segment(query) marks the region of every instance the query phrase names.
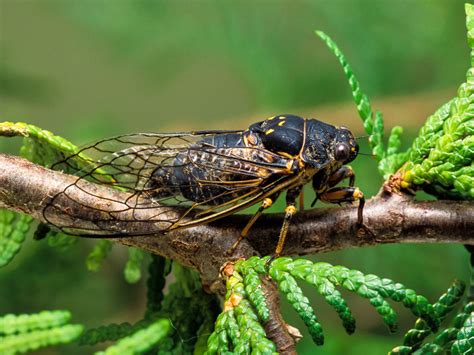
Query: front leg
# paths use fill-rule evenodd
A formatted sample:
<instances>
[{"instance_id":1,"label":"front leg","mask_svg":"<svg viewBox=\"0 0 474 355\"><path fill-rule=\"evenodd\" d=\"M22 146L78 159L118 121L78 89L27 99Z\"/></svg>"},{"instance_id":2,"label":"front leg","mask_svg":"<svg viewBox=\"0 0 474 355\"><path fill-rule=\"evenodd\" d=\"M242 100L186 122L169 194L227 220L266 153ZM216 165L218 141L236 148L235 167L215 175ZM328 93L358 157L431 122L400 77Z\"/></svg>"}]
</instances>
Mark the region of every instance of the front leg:
<instances>
[{"instance_id":1,"label":"front leg","mask_svg":"<svg viewBox=\"0 0 474 355\"><path fill-rule=\"evenodd\" d=\"M355 181L355 175L353 169L349 166L343 166L330 176L325 172L323 171L315 175L312 182L313 188L316 193L316 197L311 204L311 208L315 205L318 199L322 199L319 197L326 192L328 188L331 188L335 186L345 179L349 178L349 186L353 188Z\"/></svg>"},{"instance_id":2,"label":"front leg","mask_svg":"<svg viewBox=\"0 0 474 355\"><path fill-rule=\"evenodd\" d=\"M334 187L318 195L318 198L322 201L330 203L339 203L359 201L357 223L359 227L363 227L363 208L365 204L365 200L364 196L362 192L359 188L355 187Z\"/></svg>"},{"instance_id":3,"label":"front leg","mask_svg":"<svg viewBox=\"0 0 474 355\"><path fill-rule=\"evenodd\" d=\"M319 195L319 198L323 201L331 203L338 203L359 201L357 219L358 235L361 236L367 234L372 237L375 237L374 233L363 223L363 210L365 203L365 199L363 194L358 187L334 187Z\"/></svg>"},{"instance_id":4,"label":"front leg","mask_svg":"<svg viewBox=\"0 0 474 355\"><path fill-rule=\"evenodd\" d=\"M349 186L353 188L355 181L355 174L353 170L350 166L343 166L332 175L330 177L327 182L327 183L329 187L333 187L335 186L342 181L348 178L349 178Z\"/></svg>"},{"instance_id":5,"label":"front leg","mask_svg":"<svg viewBox=\"0 0 474 355\"><path fill-rule=\"evenodd\" d=\"M361 189L354 187L355 179L355 174L350 166L343 166L328 178L325 186L330 188L326 191L322 185L320 188L321 192L315 189L316 191L316 198L312 205L319 199L325 202L342 204L340 203L359 201L357 217L357 224L360 232L365 234L374 235L363 222L363 210L365 203L365 199ZM347 178L349 178L349 187L333 187ZM313 187L315 183L313 180Z\"/></svg>"}]
</instances>

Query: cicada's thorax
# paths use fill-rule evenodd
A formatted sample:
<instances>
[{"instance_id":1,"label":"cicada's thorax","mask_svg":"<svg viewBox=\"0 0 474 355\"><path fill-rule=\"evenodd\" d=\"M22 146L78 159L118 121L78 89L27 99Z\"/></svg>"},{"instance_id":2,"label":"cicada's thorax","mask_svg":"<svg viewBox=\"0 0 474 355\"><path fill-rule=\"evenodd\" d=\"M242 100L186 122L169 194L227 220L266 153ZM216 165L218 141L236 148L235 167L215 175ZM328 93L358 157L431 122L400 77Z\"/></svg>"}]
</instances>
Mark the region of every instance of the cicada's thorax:
<instances>
[{"instance_id":1,"label":"cicada's thorax","mask_svg":"<svg viewBox=\"0 0 474 355\"><path fill-rule=\"evenodd\" d=\"M259 142L263 148L281 155L295 160L301 174L300 184L304 184L312 180L315 189L320 190L326 187L326 183L335 172L355 158L358 152L358 146L352 133L344 127L339 128L315 119L306 119L293 115L279 115L253 125L249 128L247 141Z\"/></svg>"},{"instance_id":2,"label":"cicada's thorax","mask_svg":"<svg viewBox=\"0 0 474 355\"><path fill-rule=\"evenodd\" d=\"M318 164L319 161L326 161L326 150L321 151L320 147L319 154L315 154L314 138L307 133L314 133L314 123L319 121L313 120L307 120L301 117L293 115L280 115L271 117L264 121L253 124L246 132L246 138L247 144L260 145L262 148L296 161L298 168L301 173L301 184L309 182L314 174L322 168L322 164Z\"/></svg>"},{"instance_id":3,"label":"cicada's thorax","mask_svg":"<svg viewBox=\"0 0 474 355\"><path fill-rule=\"evenodd\" d=\"M269 118L267 120L253 124L249 128L246 132L249 138L246 140L250 143L256 144L255 142L261 143L262 148L289 158L297 158L300 153L305 142L305 136L306 120L300 117L292 115L282 115Z\"/></svg>"},{"instance_id":4,"label":"cicada's thorax","mask_svg":"<svg viewBox=\"0 0 474 355\"><path fill-rule=\"evenodd\" d=\"M259 146L261 149L269 151L291 160L294 167L293 174L299 174L300 178L295 184L304 184L311 180L314 169L308 169L301 157L306 141L307 120L298 116L292 115L278 115L252 125L244 133L245 141L247 145Z\"/></svg>"}]
</instances>

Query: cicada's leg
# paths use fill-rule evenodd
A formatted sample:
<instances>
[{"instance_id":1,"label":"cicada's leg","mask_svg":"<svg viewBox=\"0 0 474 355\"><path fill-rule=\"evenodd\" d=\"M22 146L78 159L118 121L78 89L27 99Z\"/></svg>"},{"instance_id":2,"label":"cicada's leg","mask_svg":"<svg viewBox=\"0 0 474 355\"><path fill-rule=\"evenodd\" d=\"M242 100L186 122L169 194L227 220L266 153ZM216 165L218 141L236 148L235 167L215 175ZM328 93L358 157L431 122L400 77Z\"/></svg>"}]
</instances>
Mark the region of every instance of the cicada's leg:
<instances>
[{"instance_id":1,"label":"cicada's leg","mask_svg":"<svg viewBox=\"0 0 474 355\"><path fill-rule=\"evenodd\" d=\"M290 222L294 214L296 214L297 210L295 206L296 205L296 201L302 190L302 186L299 186L287 191L286 199L286 203L285 214L282 226L280 231L278 243L274 253L266 262L267 267L275 258L279 257L284 247L285 242Z\"/></svg>"},{"instance_id":2,"label":"cicada's leg","mask_svg":"<svg viewBox=\"0 0 474 355\"><path fill-rule=\"evenodd\" d=\"M325 175L321 175L317 178L313 180L313 187L316 192L315 198L311 204L311 208L315 205L318 199L320 199L320 195L325 192L318 192L321 191L325 191L327 187L331 188L335 186L345 179L349 178L349 186L353 188L355 181L355 175L353 169L349 166L343 166L335 172L335 173L328 177Z\"/></svg>"},{"instance_id":3,"label":"cicada's leg","mask_svg":"<svg viewBox=\"0 0 474 355\"><path fill-rule=\"evenodd\" d=\"M358 187L334 187L318 195L320 199L325 202L334 203L339 203L359 201L357 223L359 227L363 227L363 208L365 204L365 199L363 194Z\"/></svg>"},{"instance_id":4,"label":"cicada's leg","mask_svg":"<svg viewBox=\"0 0 474 355\"><path fill-rule=\"evenodd\" d=\"M349 166L343 166L338 170L328 179L327 184L331 187L335 186L336 185L340 182L348 178L349 178L349 186L353 188L355 181L355 175L353 169Z\"/></svg>"},{"instance_id":5,"label":"cicada's leg","mask_svg":"<svg viewBox=\"0 0 474 355\"><path fill-rule=\"evenodd\" d=\"M248 222L242 231L239 237L229 249L227 252L228 255L231 255L233 253L240 243L247 235L250 229L261 215L262 215L263 211L271 206L278 196L272 196L273 198L268 197L263 200L261 205L257 211Z\"/></svg>"},{"instance_id":6,"label":"cicada's leg","mask_svg":"<svg viewBox=\"0 0 474 355\"><path fill-rule=\"evenodd\" d=\"M304 211L305 208L304 203L304 192L303 190L299 196L299 209L300 211Z\"/></svg>"}]
</instances>

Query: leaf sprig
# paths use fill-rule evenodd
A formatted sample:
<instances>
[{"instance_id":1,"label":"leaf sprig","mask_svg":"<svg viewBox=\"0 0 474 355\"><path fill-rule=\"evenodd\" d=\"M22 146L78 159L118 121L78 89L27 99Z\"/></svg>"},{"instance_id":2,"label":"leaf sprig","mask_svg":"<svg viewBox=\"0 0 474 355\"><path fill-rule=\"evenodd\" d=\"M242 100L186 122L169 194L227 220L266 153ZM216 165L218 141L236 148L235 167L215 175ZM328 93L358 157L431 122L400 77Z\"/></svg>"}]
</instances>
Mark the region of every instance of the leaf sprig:
<instances>
[{"instance_id":1,"label":"leaf sprig","mask_svg":"<svg viewBox=\"0 0 474 355\"><path fill-rule=\"evenodd\" d=\"M217 318L214 331L210 336L208 340L208 346L206 354L219 354L229 352L239 353L266 354L276 353L275 345L267 337L264 329L259 320L260 319L264 322L268 320L269 312L262 290L262 284L256 272L249 271L250 277L244 279L235 268L227 280L227 290L226 299L223 312ZM253 292L257 295L250 296Z\"/></svg>"},{"instance_id":2,"label":"leaf sprig","mask_svg":"<svg viewBox=\"0 0 474 355\"><path fill-rule=\"evenodd\" d=\"M0 209L0 267L7 265L15 256L19 252L29 230L30 230L30 226L33 221L33 217L26 215L21 215L5 209Z\"/></svg>"},{"instance_id":3,"label":"leaf sprig","mask_svg":"<svg viewBox=\"0 0 474 355\"><path fill-rule=\"evenodd\" d=\"M122 339L115 344L102 351L96 353L96 355L109 355L132 354L139 354L148 350L165 338L171 330L171 325L169 319L158 319L145 328L142 329L129 336Z\"/></svg>"},{"instance_id":4,"label":"leaf sprig","mask_svg":"<svg viewBox=\"0 0 474 355\"><path fill-rule=\"evenodd\" d=\"M336 57L341 65L347 79L351 88L352 96L357 108L358 113L363 122L364 128L369 137L369 143L373 154L379 162L379 172L386 178L394 172L398 168L397 163L401 163L400 158L396 158L398 150L400 146L400 136L403 131L402 127L398 126L394 127L388 140L388 147L384 148L384 124L382 112L377 111L374 116L372 107L369 98L362 90L359 81L344 55L335 42L327 35L321 31L316 31L316 33L326 44Z\"/></svg>"},{"instance_id":5,"label":"leaf sprig","mask_svg":"<svg viewBox=\"0 0 474 355\"><path fill-rule=\"evenodd\" d=\"M22 353L53 345L70 343L79 337L84 329L82 325L74 324L67 324L71 318L71 314L67 311L55 310L57 311L44 311L34 314L27 314L15 315L11 314L0 317L0 354L13 354Z\"/></svg>"},{"instance_id":6,"label":"leaf sprig","mask_svg":"<svg viewBox=\"0 0 474 355\"><path fill-rule=\"evenodd\" d=\"M415 323L415 325L413 329L408 330L404 337L404 341L403 345L392 350L392 354L403 353L411 353L422 347L422 345L432 348L434 345L423 345L423 341L432 333L432 330L423 319L419 318ZM433 306L435 312L440 321L443 321L445 318L453 309L461 299L464 294L466 288L464 283L458 280L456 280L450 288L439 299ZM440 333L440 339L445 339L447 334L452 332L449 330L445 330ZM439 345L436 340L434 344Z\"/></svg>"},{"instance_id":7,"label":"leaf sprig","mask_svg":"<svg viewBox=\"0 0 474 355\"><path fill-rule=\"evenodd\" d=\"M324 344L323 329L316 316L314 311L299 285L298 281L309 283L337 312L347 333L352 334L356 328L355 320L346 302L336 287L340 287L367 299L375 308L391 332L397 329L397 316L387 299L401 303L418 317L427 331L436 331L441 320L451 308L451 304L462 292L458 286L434 306L424 297L401 284L378 276L322 262L314 263L306 259L277 258L266 268L267 257L253 257L247 260L239 261L230 267L227 279L227 294L223 312L218 318L214 332L209 338L207 351L211 354L243 348L251 351L255 349L251 339L258 339L260 344L269 344L262 325L268 321L269 311L260 277L270 276L305 323L314 342L318 345ZM246 328L243 329L238 317L246 317Z\"/></svg>"},{"instance_id":8,"label":"leaf sprig","mask_svg":"<svg viewBox=\"0 0 474 355\"><path fill-rule=\"evenodd\" d=\"M414 329L409 330L405 336L404 345L393 348L390 354L442 354L449 353L457 355L474 353L474 303L470 302L458 313L454 319L452 326L446 328L439 332L431 342L427 342L423 344L423 340L429 335L429 332L425 332L421 323L417 321ZM460 286L453 285L453 286L443 297L453 297L448 294L455 288ZM453 305L460 299L455 296L451 299ZM443 302L441 297L439 303Z\"/></svg>"}]
</instances>

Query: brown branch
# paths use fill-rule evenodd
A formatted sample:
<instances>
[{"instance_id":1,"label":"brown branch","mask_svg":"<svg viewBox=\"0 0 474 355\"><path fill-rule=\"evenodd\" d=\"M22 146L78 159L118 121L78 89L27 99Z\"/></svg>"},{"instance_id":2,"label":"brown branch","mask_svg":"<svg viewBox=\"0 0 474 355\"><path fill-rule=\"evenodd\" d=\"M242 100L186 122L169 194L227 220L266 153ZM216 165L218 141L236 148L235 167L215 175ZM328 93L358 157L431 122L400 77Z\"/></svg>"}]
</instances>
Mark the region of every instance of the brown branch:
<instances>
[{"instance_id":1,"label":"brown branch","mask_svg":"<svg viewBox=\"0 0 474 355\"><path fill-rule=\"evenodd\" d=\"M266 302L269 307L269 319L265 324L265 331L268 338L272 339L275 344L279 354L285 355L296 354L296 342L300 338L294 338L289 331L289 329L293 329L284 321L280 311L280 300L279 293L274 281L267 276L261 277L265 296Z\"/></svg>"},{"instance_id":2,"label":"brown branch","mask_svg":"<svg viewBox=\"0 0 474 355\"><path fill-rule=\"evenodd\" d=\"M337 208L319 208L297 214L292 222L284 251L284 255L302 255L354 247L387 243L458 243L474 245L474 205L472 201L416 201L408 195L382 192L367 202L364 211L365 224L373 234L359 235L356 223L356 209L352 206ZM220 266L230 259L247 258L253 255L267 255L272 253L276 244L282 219L280 214L265 215L252 229L250 238L242 243L231 258L225 253L238 236L248 217L240 215L230 216L208 225L199 226L162 235L149 235L151 229L156 230L157 226L149 223L138 224L131 219L138 216L125 212L121 214L121 222L110 220L112 227L134 232L139 236L116 238L118 242L143 249L153 253L177 260L184 265L196 268L200 272L204 286L214 292L222 291L223 284L218 278ZM29 214L44 223L43 209L51 202L51 198L76 181L76 177L49 170L17 157L0 154L0 206ZM68 199L55 200L56 213L51 217L57 222L67 222L78 227L88 226L88 221L102 219L111 211L120 209L120 203L115 203L110 200L124 201L128 195L124 192L113 190L105 186L91 184L89 190L94 189L94 197L78 189L71 189L70 193L74 200L81 201L81 205L93 206L97 208L84 208ZM139 210L139 218L145 220L157 213L152 209Z\"/></svg>"}]
</instances>

